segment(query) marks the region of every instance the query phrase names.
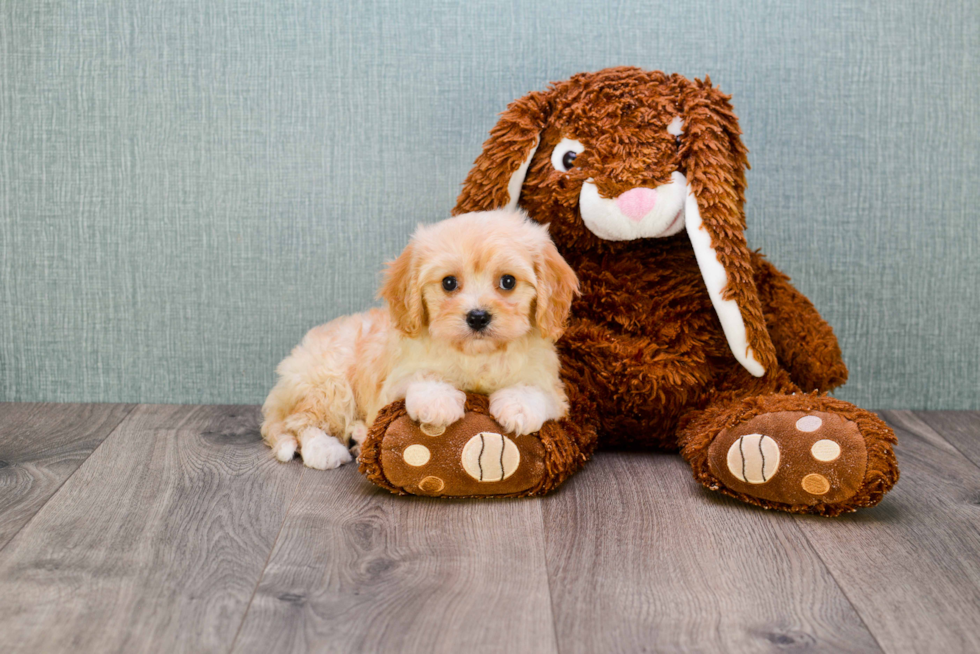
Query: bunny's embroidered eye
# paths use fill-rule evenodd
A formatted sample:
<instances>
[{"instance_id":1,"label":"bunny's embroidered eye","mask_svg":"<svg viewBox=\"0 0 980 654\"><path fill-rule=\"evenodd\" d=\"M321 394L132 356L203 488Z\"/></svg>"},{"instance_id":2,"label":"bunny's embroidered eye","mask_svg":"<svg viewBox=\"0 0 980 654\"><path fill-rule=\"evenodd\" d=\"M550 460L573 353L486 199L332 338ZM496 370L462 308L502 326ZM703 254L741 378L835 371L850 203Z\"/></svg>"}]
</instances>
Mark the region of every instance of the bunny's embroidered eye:
<instances>
[{"instance_id":1,"label":"bunny's embroidered eye","mask_svg":"<svg viewBox=\"0 0 980 654\"><path fill-rule=\"evenodd\" d=\"M554 168L560 172L568 172L574 166L574 162L578 154L582 153L585 148L583 144L573 139L564 138L555 148L552 154L551 161Z\"/></svg>"},{"instance_id":2,"label":"bunny's embroidered eye","mask_svg":"<svg viewBox=\"0 0 980 654\"><path fill-rule=\"evenodd\" d=\"M506 274L500 278L499 282L499 286L502 290L509 291L514 289L516 285L516 280L514 276Z\"/></svg>"},{"instance_id":3,"label":"bunny's embroidered eye","mask_svg":"<svg viewBox=\"0 0 980 654\"><path fill-rule=\"evenodd\" d=\"M678 147L682 145L681 136L683 133L683 119L677 115L668 126L667 131L670 135L674 136L675 142Z\"/></svg>"},{"instance_id":4,"label":"bunny's embroidered eye","mask_svg":"<svg viewBox=\"0 0 980 654\"><path fill-rule=\"evenodd\" d=\"M445 276L442 281L442 285L443 289L447 292L455 291L458 285L456 277L452 276Z\"/></svg>"}]
</instances>

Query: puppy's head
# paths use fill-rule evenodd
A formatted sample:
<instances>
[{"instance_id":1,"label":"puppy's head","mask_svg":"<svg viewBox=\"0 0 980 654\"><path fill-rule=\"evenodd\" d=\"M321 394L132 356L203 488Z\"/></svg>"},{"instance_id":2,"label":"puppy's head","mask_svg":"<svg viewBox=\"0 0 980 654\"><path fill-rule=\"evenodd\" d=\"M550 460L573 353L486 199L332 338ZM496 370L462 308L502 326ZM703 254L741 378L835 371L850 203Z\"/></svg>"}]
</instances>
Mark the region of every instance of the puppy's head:
<instances>
[{"instance_id":1,"label":"puppy's head","mask_svg":"<svg viewBox=\"0 0 980 654\"><path fill-rule=\"evenodd\" d=\"M506 209L465 214L431 225L419 227L404 252L388 266L385 281L379 294L387 302L396 326L408 336L415 337L427 330L431 337L467 354L480 354L490 352L536 329L546 338L555 340L562 334L573 296L578 290L577 277L558 252L548 235L546 227L531 222L521 211Z\"/></svg>"}]
</instances>

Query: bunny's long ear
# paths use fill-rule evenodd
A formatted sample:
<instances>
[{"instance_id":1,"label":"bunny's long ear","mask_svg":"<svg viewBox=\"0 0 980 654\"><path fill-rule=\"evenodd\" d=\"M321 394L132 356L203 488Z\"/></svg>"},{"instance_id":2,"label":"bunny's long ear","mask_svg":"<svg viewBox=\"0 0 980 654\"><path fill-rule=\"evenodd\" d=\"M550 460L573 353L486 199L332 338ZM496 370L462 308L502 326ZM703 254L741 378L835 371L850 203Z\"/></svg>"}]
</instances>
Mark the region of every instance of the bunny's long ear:
<instances>
[{"instance_id":1,"label":"bunny's long ear","mask_svg":"<svg viewBox=\"0 0 980 654\"><path fill-rule=\"evenodd\" d=\"M681 94L684 114L682 157L690 190L686 206L686 228L713 305L717 313L734 356L752 375L760 377L777 366L775 351L766 327L761 305L754 282L749 249L744 235L745 223L744 209L745 171L748 166L747 151L740 139L741 132L728 97L711 86L710 79L687 84Z\"/></svg>"},{"instance_id":2,"label":"bunny's long ear","mask_svg":"<svg viewBox=\"0 0 980 654\"><path fill-rule=\"evenodd\" d=\"M509 105L490 134L465 181L452 214L457 215L464 213L516 207L527 170L540 141L540 136L550 113L549 92L533 92Z\"/></svg>"}]
</instances>

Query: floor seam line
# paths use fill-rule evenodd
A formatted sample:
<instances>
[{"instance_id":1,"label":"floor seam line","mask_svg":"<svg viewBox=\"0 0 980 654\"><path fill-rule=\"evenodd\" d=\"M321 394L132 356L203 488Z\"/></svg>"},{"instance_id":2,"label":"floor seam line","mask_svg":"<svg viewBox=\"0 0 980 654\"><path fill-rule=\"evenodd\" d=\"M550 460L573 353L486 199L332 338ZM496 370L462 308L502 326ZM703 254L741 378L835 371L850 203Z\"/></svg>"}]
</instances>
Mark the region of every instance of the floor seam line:
<instances>
[{"instance_id":1,"label":"floor seam line","mask_svg":"<svg viewBox=\"0 0 980 654\"><path fill-rule=\"evenodd\" d=\"M911 410L909 412L924 424L934 433L946 443L955 450L957 454L970 464L980 470L980 463L974 462L972 458L966 455L961 448L947 438L923 417L921 416L919 411Z\"/></svg>"},{"instance_id":2,"label":"floor seam line","mask_svg":"<svg viewBox=\"0 0 980 654\"><path fill-rule=\"evenodd\" d=\"M552 579L548 558L547 537L547 531L545 521L544 503L548 500L541 498L539 506L539 512L542 536L542 550L544 566L544 570L548 586L549 596L549 611L551 615L552 629L555 645L555 650L556 654L561 654L561 649L560 642L558 638L558 629L555 611L555 606Z\"/></svg>"},{"instance_id":3,"label":"floor seam line","mask_svg":"<svg viewBox=\"0 0 980 654\"><path fill-rule=\"evenodd\" d=\"M126 420L142 404L133 404L131 408L127 411L99 443L85 458L61 483L37 509L24 524L15 531L7 541L0 546L0 554L2 554L6 548L26 527L32 523L45 507L61 490L66 483L77 474L81 468L104 444L121 426Z\"/></svg>"},{"instance_id":4,"label":"floor seam line","mask_svg":"<svg viewBox=\"0 0 980 654\"><path fill-rule=\"evenodd\" d=\"M793 515L793 525L808 544L827 573L834 582L839 591L852 609L869 635L875 642L881 652L887 652L855 603L844 588L840 583L832 568L823 557L819 550L802 527L801 523L805 518Z\"/></svg>"},{"instance_id":5,"label":"floor seam line","mask_svg":"<svg viewBox=\"0 0 980 654\"><path fill-rule=\"evenodd\" d=\"M300 490L302 479L306 473L305 467L301 472L300 478L297 481L295 490L288 504L278 531L276 536L271 546L261 572L253 589L253 591L246 605L244 613L228 651L231 654L234 650L250 609L264 576L280 538L296 497Z\"/></svg>"}]
</instances>

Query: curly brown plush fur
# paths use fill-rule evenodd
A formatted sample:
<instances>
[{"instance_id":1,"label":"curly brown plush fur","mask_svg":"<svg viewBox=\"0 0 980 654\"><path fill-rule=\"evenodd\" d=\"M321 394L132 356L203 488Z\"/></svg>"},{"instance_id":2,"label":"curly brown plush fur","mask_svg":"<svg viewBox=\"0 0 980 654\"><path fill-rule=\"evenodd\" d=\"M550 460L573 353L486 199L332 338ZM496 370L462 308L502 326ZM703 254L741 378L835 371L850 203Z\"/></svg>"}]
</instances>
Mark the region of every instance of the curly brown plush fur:
<instances>
[{"instance_id":1,"label":"curly brown plush fur","mask_svg":"<svg viewBox=\"0 0 980 654\"><path fill-rule=\"evenodd\" d=\"M743 211L747 157L729 98L706 81L628 67L578 75L515 101L501 116L464 184L454 214L518 205L535 221L547 223L557 247L579 276L582 294L573 304L571 324L559 344L566 386L574 399L568 424L581 426L581 433L566 441L580 447L579 455L567 457L577 467L595 445L682 450L697 479L709 487L769 508L832 515L877 503L898 478L891 430L868 411L820 395L844 383L848 374L832 330L806 298L773 265L747 247ZM711 441L724 428L766 412L785 416L816 407L857 425L867 448L866 473L857 492L845 502L790 504L765 500L727 489L705 466ZM688 234L618 241L601 239L583 223L579 204L583 183L592 180L603 198L614 198L635 187L656 188L668 183L676 170L684 173L715 255L728 278L720 299L734 301L742 318L747 352L765 372L755 377L733 355L739 344L723 330ZM552 152L562 138L574 138L586 146L567 173L552 166ZM783 448L793 449L792 426L782 428ZM668 128L675 119L683 118L683 133L678 137ZM530 155L523 181L520 170ZM519 198L510 196L516 182Z\"/></svg>"}]
</instances>

